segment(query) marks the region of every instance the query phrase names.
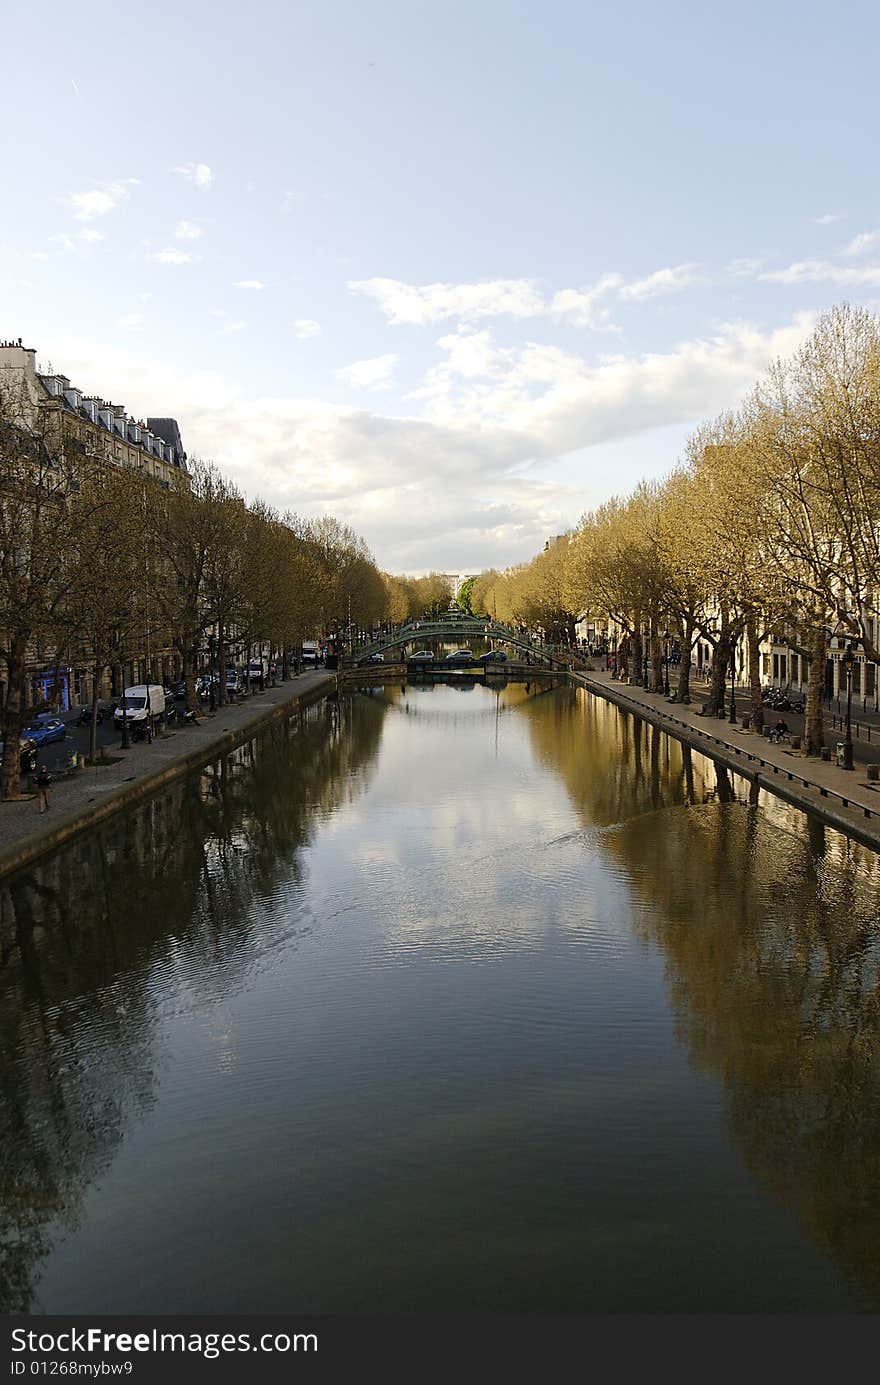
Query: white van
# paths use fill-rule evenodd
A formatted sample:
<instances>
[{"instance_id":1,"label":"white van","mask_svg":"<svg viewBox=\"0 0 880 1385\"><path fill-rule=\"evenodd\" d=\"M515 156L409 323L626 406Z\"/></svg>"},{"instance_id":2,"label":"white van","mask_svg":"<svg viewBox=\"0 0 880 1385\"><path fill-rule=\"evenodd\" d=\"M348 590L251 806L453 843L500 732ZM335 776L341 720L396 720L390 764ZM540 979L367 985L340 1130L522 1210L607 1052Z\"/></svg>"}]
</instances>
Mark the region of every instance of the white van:
<instances>
[{"instance_id":1,"label":"white van","mask_svg":"<svg viewBox=\"0 0 880 1385\"><path fill-rule=\"evenodd\" d=\"M267 658L263 657L252 657L247 666L251 681L266 680L269 678L269 662Z\"/></svg>"},{"instance_id":2,"label":"white van","mask_svg":"<svg viewBox=\"0 0 880 1385\"><path fill-rule=\"evenodd\" d=\"M123 719L123 712L128 722L144 722L149 715L156 719L164 717L166 706L165 691L161 685L135 685L124 689L124 694L114 713L116 723L120 724Z\"/></svg>"},{"instance_id":3,"label":"white van","mask_svg":"<svg viewBox=\"0 0 880 1385\"><path fill-rule=\"evenodd\" d=\"M301 660L304 665L308 664L317 665L319 653L317 641L303 641L301 648Z\"/></svg>"}]
</instances>

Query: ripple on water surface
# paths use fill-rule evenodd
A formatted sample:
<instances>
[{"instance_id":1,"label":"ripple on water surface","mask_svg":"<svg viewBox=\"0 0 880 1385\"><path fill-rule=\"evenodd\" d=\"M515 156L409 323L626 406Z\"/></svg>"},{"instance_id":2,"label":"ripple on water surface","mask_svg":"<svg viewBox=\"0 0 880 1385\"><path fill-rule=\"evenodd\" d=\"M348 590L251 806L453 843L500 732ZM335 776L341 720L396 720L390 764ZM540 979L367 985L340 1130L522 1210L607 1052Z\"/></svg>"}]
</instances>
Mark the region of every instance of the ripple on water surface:
<instances>
[{"instance_id":1,"label":"ripple on water surface","mask_svg":"<svg viewBox=\"0 0 880 1385\"><path fill-rule=\"evenodd\" d=\"M512 686L504 690L383 689L330 703L211 768L128 820L60 854L5 894L2 918L11 942L1 1012L16 1112L0 1136L15 1239L8 1304L57 1311L411 1311L460 1307L504 1311L837 1309L880 1305L876 1024L876 858L775 809L751 809L708 763L582 693Z\"/></svg>"}]
</instances>

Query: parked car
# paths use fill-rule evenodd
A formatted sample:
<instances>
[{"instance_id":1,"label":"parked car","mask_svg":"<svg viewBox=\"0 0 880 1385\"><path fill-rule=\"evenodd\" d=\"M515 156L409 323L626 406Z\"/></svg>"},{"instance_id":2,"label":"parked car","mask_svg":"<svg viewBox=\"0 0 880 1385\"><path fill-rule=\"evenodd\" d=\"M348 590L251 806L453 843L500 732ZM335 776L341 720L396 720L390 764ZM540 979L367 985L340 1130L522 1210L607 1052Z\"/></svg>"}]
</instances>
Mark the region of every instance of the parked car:
<instances>
[{"instance_id":1,"label":"parked car","mask_svg":"<svg viewBox=\"0 0 880 1385\"><path fill-rule=\"evenodd\" d=\"M268 680L270 671L268 658L254 657L249 662L247 666L251 682L254 683Z\"/></svg>"},{"instance_id":2,"label":"parked car","mask_svg":"<svg viewBox=\"0 0 880 1385\"><path fill-rule=\"evenodd\" d=\"M39 747L50 743L64 740L66 733L65 724L59 718L50 716L44 719L36 720L30 725L24 728L22 732L23 736L34 741L35 745Z\"/></svg>"},{"instance_id":3,"label":"parked car","mask_svg":"<svg viewBox=\"0 0 880 1385\"><path fill-rule=\"evenodd\" d=\"M236 669L228 668L226 671L225 686L228 695L240 695L244 690L244 682L240 673Z\"/></svg>"},{"instance_id":4,"label":"parked car","mask_svg":"<svg viewBox=\"0 0 880 1385\"><path fill-rule=\"evenodd\" d=\"M481 663L498 662L507 662L507 653L501 650L490 650L480 655L479 659Z\"/></svg>"},{"instance_id":5,"label":"parked car","mask_svg":"<svg viewBox=\"0 0 880 1385\"><path fill-rule=\"evenodd\" d=\"M178 700L185 700L186 696L186 684L184 680L176 680L171 683L169 691L173 699Z\"/></svg>"},{"instance_id":6,"label":"parked car","mask_svg":"<svg viewBox=\"0 0 880 1385\"><path fill-rule=\"evenodd\" d=\"M425 650L417 650L408 656L407 662L416 663L422 663L433 662L435 657L431 651Z\"/></svg>"},{"instance_id":7,"label":"parked car","mask_svg":"<svg viewBox=\"0 0 880 1385\"><path fill-rule=\"evenodd\" d=\"M472 651L468 649L460 649L447 655L445 659L445 663L470 664L474 661L474 656Z\"/></svg>"},{"instance_id":8,"label":"parked car","mask_svg":"<svg viewBox=\"0 0 880 1385\"><path fill-rule=\"evenodd\" d=\"M160 685L134 685L124 689L124 694L114 712L116 726L121 726L124 717L131 724L146 723L148 716L159 719L165 718L165 689Z\"/></svg>"},{"instance_id":9,"label":"parked car","mask_svg":"<svg viewBox=\"0 0 880 1385\"><path fill-rule=\"evenodd\" d=\"M379 652L376 652L369 656L368 662L373 663L384 663L385 659L383 654Z\"/></svg>"},{"instance_id":10,"label":"parked car","mask_svg":"<svg viewBox=\"0 0 880 1385\"><path fill-rule=\"evenodd\" d=\"M20 772L24 774L35 772L37 767L38 749L36 742L31 738L23 735L19 737L20 753ZM5 744L0 740L0 758L2 758Z\"/></svg>"}]
</instances>

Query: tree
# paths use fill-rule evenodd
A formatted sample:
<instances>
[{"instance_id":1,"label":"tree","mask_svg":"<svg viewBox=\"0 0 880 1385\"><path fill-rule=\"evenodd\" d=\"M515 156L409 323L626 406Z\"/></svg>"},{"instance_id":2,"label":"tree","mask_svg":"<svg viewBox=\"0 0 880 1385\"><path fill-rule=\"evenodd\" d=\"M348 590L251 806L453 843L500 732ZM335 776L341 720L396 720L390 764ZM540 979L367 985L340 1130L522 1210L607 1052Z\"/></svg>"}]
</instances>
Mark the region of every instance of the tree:
<instances>
[{"instance_id":1,"label":"tree","mask_svg":"<svg viewBox=\"0 0 880 1385\"><path fill-rule=\"evenodd\" d=\"M90 758L96 758L98 702L102 677L108 668L124 661L140 625L137 597L142 580L140 560L143 553L144 527L140 499L141 483L135 472L107 466L89 477L78 494L71 496L71 524L67 557L68 580L58 619L57 635L66 630L65 641L74 646L91 668L92 692Z\"/></svg>"},{"instance_id":2,"label":"tree","mask_svg":"<svg viewBox=\"0 0 880 1385\"><path fill-rule=\"evenodd\" d=\"M10 375L0 381L0 653L6 669L7 692L3 710L3 758L0 767L0 798L15 798L20 792L19 738L27 703L26 675L28 652L33 640L56 643L59 611L70 581L70 554L76 523L81 523L88 509L84 503L74 509L70 502L96 467L81 445L71 440L63 443L55 414L39 412L27 389Z\"/></svg>"},{"instance_id":3,"label":"tree","mask_svg":"<svg viewBox=\"0 0 880 1385\"><path fill-rule=\"evenodd\" d=\"M458 594L456 603L461 610L468 614L473 614L472 601L473 590L477 580L476 576L467 577L461 585Z\"/></svg>"}]
</instances>

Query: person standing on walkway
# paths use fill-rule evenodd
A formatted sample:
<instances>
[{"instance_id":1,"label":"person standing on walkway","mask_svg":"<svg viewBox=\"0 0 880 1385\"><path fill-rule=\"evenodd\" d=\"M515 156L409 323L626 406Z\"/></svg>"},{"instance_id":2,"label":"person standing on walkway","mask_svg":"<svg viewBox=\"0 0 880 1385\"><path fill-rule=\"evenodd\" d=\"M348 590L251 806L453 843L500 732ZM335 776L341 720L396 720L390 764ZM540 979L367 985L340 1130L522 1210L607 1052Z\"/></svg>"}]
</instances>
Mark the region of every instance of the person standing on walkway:
<instances>
[{"instance_id":1,"label":"person standing on walkway","mask_svg":"<svg viewBox=\"0 0 880 1385\"><path fill-rule=\"evenodd\" d=\"M37 791L40 814L50 809L49 792L52 780L47 766L43 764L38 767L34 780Z\"/></svg>"}]
</instances>

